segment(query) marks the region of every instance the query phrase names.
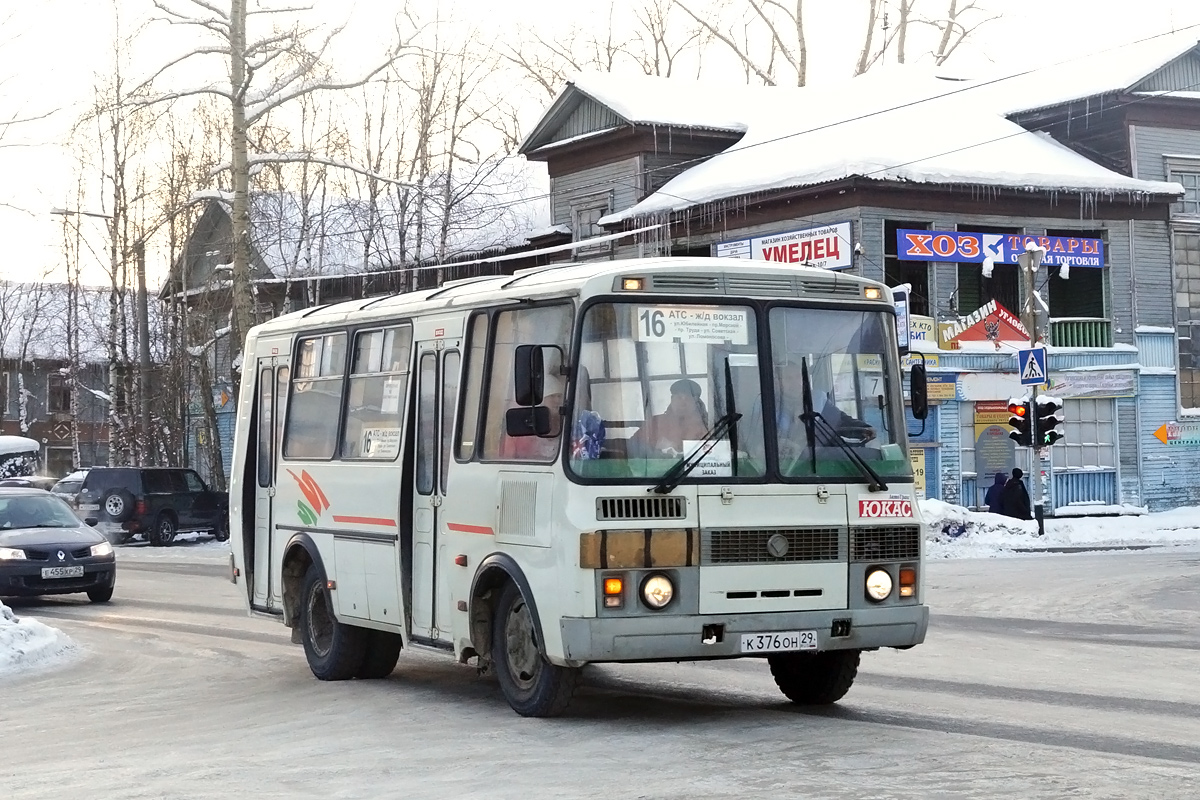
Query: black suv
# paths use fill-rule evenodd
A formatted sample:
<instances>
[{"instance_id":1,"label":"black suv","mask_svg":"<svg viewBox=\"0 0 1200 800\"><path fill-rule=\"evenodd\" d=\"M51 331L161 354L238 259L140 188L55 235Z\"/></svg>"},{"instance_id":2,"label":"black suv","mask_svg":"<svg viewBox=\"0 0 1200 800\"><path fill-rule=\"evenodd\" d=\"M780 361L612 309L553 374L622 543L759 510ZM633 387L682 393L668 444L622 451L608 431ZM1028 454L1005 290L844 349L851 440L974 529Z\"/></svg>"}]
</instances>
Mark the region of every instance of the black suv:
<instances>
[{"instance_id":1,"label":"black suv","mask_svg":"<svg viewBox=\"0 0 1200 800\"><path fill-rule=\"evenodd\" d=\"M118 543L125 543L139 533L154 546L168 546L179 532L207 531L220 541L228 540L228 494L209 489L197 473L189 469L116 467L89 469L78 496L78 513L85 518L95 517L99 522L98 527Z\"/></svg>"}]
</instances>

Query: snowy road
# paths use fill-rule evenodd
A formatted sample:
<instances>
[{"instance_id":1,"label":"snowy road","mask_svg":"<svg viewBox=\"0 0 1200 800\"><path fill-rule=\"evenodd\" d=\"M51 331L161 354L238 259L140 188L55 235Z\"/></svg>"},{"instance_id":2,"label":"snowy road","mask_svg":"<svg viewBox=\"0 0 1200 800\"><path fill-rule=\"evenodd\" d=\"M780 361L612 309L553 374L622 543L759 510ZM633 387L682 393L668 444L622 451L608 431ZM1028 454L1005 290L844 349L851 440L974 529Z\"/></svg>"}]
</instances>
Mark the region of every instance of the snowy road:
<instances>
[{"instance_id":1,"label":"snowy road","mask_svg":"<svg viewBox=\"0 0 1200 800\"><path fill-rule=\"evenodd\" d=\"M70 599L10 603L16 611L60 628L84 648L85 657L63 668L0 682L3 749L0 784L5 798L445 797L534 798L858 797L1121 797L1186 798L1200 795L1200 548L942 562L927 567L933 618L928 642L910 651L865 654L859 681L839 707L822 713L801 713L782 700L762 662L593 667L569 717L556 720L525 720L510 712L494 682L432 654L406 652L390 680L324 684L310 677L301 652L279 624L244 617L235 589L225 578L226 550L212 542L162 549L122 548L117 596L108 608Z\"/></svg>"}]
</instances>

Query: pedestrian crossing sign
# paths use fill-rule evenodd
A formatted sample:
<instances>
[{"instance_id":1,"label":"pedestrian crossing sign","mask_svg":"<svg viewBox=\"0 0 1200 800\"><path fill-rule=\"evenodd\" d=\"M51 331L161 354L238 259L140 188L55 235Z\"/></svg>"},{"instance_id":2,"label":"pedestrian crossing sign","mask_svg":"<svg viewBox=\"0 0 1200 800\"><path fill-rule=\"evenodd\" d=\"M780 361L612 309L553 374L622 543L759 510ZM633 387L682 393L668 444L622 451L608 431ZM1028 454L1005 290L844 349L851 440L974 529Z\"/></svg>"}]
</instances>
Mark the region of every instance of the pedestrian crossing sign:
<instances>
[{"instance_id":1,"label":"pedestrian crossing sign","mask_svg":"<svg viewBox=\"0 0 1200 800\"><path fill-rule=\"evenodd\" d=\"M1022 385L1041 385L1046 383L1046 353L1045 348L1041 346L1018 351L1018 368Z\"/></svg>"}]
</instances>

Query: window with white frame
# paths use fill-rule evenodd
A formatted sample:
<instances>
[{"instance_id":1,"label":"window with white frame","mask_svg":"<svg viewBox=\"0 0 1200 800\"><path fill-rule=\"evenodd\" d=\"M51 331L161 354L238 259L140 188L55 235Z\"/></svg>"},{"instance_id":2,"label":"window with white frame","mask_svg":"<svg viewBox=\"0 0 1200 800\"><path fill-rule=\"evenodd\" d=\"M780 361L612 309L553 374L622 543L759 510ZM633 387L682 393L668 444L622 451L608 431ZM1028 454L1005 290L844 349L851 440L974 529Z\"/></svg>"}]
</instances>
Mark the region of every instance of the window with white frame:
<instances>
[{"instance_id":1,"label":"window with white frame","mask_svg":"<svg viewBox=\"0 0 1200 800\"><path fill-rule=\"evenodd\" d=\"M1116 445L1115 400L1108 398L1066 400L1060 416L1064 416L1064 422L1060 429L1064 431L1064 439L1055 446L1055 467L1059 469L1110 469L1116 466Z\"/></svg>"},{"instance_id":2,"label":"window with white frame","mask_svg":"<svg viewBox=\"0 0 1200 800\"><path fill-rule=\"evenodd\" d=\"M573 240L577 242L606 234L598 220L612 212L612 193L605 193L578 198L571 200L571 209ZM612 242L606 242L576 250L578 254L584 255L612 251Z\"/></svg>"},{"instance_id":3,"label":"window with white frame","mask_svg":"<svg viewBox=\"0 0 1200 800\"><path fill-rule=\"evenodd\" d=\"M1184 187L1184 194L1181 199L1172 205L1172 214L1183 216L1200 216L1200 156L1169 156L1164 159L1165 170L1168 180L1179 182Z\"/></svg>"},{"instance_id":4,"label":"window with white frame","mask_svg":"<svg viewBox=\"0 0 1200 800\"><path fill-rule=\"evenodd\" d=\"M1173 249L1175 292L1175 316L1177 323L1179 401L1183 409L1200 409L1200 233L1176 231L1173 237Z\"/></svg>"}]
</instances>

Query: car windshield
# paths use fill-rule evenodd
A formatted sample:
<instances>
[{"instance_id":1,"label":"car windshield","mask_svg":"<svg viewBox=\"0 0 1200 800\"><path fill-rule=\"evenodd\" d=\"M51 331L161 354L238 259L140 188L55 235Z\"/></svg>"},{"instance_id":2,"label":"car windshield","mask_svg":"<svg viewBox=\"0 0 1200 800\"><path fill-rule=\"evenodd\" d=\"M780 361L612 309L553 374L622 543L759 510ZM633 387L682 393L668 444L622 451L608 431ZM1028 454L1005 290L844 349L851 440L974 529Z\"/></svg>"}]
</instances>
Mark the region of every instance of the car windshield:
<instances>
[{"instance_id":1,"label":"car windshield","mask_svg":"<svg viewBox=\"0 0 1200 800\"><path fill-rule=\"evenodd\" d=\"M583 478L658 479L693 452L718 423L729 418L729 432L717 438L688 478L751 478L765 474L765 459L747 452L740 442L753 437L748 419L733 422L734 415L750 408L761 392L755 312L747 306L684 304L654 301L643 303L602 303L591 306L585 315L575 384L569 462L572 470Z\"/></svg>"},{"instance_id":2,"label":"car windshield","mask_svg":"<svg viewBox=\"0 0 1200 800\"><path fill-rule=\"evenodd\" d=\"M49 494L40 495L17 495L0 497L0 529L12 529L38 527L67 528L80 526L79 520L68 506L60 499Z\"/></svg>"},{"instance_id":3,"label":"car windshield","mask_svg":"<svg viewBox=\"0 0 1200 800\"><path fill-rule=\"evenodd\" d=\"M765 426L776 449L780 474L785 477L829 477L859 480L863 474L846 449L851 448L885 478L911 476L900 404L898 359L895 354L894 315L882 312L788 307L774 307L769 316L775 405ZM807 422L800 417L808 410L816 412ZM805 409L805 383L811 406ZM760 404L753 413L763 417L764 409ZM760 444L750 442L751 452Z\"/></svg>"}]
</instances>

